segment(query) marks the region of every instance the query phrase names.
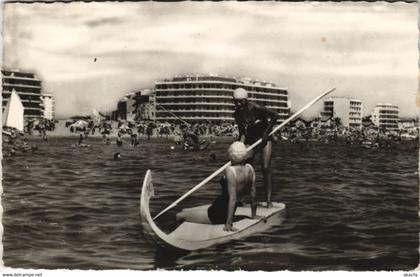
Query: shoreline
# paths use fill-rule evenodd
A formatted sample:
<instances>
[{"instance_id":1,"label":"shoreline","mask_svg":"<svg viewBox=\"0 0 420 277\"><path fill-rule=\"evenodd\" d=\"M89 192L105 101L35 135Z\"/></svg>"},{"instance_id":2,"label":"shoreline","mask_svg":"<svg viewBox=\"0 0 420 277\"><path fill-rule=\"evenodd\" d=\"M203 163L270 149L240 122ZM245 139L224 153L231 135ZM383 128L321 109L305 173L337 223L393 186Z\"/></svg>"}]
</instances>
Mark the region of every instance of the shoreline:
<instances>
[{"instance_id":1,"label":"shoreline","mask_svg":"<svg viewBox=\"0 0 420 277\"><path fill-rule=\"evenodd\" d=\"M355 140L351 142L347 141L345 137L339 137L336 139L326 141L321 139L287 139L289 140L279 139L272 142L275 144L325 144L336 143L354 145L360 145L364 142L370 140ZM218 142L232 142L235 140L233 136L200 135L200 140L210 140ZM71 133L69 132L65 133L53 132L49 131L51 132L47 132L47 138L64 138L79 139L79 133ZM372 142L384 143L399 144L419 144L420 142L417 140L398 140L384 139L380 139ZM174 142L175 137L174 135L162 136L154 135L150 137L150 141L163 141ZM38 141L43 139L43 137L37 133L33 133L32 135L26 134L24 135L30 140L34 140ZM98 133L99 134L89 135L84 141L91 139L98 140L104 140L102 134ZM117 134L112 134L112 133L107 136L113 142L117 138ZM123 141L131 140L130 135L126 134L121 137ZM147 141L147 135L139 135L138 139L142 141Z\"/></svg>"},{"instance_id":2,"label":"shoreline","mask_svg":"<svg viewBox=\"0 0 420 277\"><path fill-rule=\"evenodd\" d=\"M274 143L302 143L306 144L313 143L323 143L321 144L330 143L346 143L355 145L360 144L364 141L369 141L382 143L403 144L409 143L418 145L419 141L415 139L403 139L399 140L385 139L372 140L366 139L367 140L358 139L351 141L347 141L346 137L340 136L335 139L330 139L324 140L327 138L311 138L307 139L303 138L298 138L283 140L285 139L280 139ZM78 139L81 133L77 132L70 132L69 128L65 126L65 121L59 121L56 125L55 131L46 131L47 138L73 138ZM208 140L210 139L216 141L227 141L234 142L234 136L228 136L224 135L220 136L214 135L200 135L200 139ZM158 140L165 141L174 141L175 135L171 134L167 136L165 135L161 136L154 132L150 139L154 141ZM42 134L34 130L32 134L25 133L26 137L31 140L42 140ZM111 141L115 140L118 136L117 128L115 122L112 132L107 136ZM104 139L102 134L98 131L93 134L89 134L85 140L94 139ZM138 134L138 139L143 141L148 139L146 134ZM131 138L129 134L124 134L122 137L123 140L130 140Z\"/></svg>"}]
</instances>

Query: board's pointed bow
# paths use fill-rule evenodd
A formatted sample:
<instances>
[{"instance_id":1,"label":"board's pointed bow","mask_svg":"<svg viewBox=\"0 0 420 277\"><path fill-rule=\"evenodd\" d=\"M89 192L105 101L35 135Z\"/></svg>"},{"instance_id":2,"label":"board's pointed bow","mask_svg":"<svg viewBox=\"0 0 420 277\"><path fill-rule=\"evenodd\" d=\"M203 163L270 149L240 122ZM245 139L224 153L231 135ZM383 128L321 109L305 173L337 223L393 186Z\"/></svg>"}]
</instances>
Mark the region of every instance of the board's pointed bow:
<instances>
[{"instance_id":1,"label":"board's pointed bow","mask_svg":"<svg viewBox=\"0 0 420 277\"><path fill-rule=\"evenodd\" d=\"M144 233L152 234L153 230L150 225L152 224L149 224L153 221L150 212L149 206L149 202L150 198L154 196L154 190L152 182L152 177L151 172L149 169L146 173L143 183L141 193L140 201L140 205L141 225L142 223Z\"/></svg>"}]
</instances>

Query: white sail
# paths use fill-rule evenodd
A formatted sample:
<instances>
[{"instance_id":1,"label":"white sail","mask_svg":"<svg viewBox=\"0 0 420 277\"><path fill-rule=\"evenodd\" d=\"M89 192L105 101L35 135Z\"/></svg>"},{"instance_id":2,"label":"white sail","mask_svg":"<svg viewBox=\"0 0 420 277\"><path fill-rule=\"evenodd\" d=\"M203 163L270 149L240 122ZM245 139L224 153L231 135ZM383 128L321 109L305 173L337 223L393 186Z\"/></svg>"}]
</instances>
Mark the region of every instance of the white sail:
<instances>
[{"instance_id":1,"label":"white sail","mask_svg":"<svg viewBox=\"0 0 420 277\"><path fill-rule=\"evenodd\" d=\"M103 115L99 113L96 109L93 109L92 112L94 119L97 125L98 124L99 124L104 117Z\"/></svg>"},{"instance_id":2,"label":"white sail","mask_svg":"<svg viewBox=\"0 0 420 277\"><path fill-rule=\"evenodd\" d=\"M13 127L19 130L19 131L23 131L24 129L24 108L20 98L14 89L13 91L12 89L12 93L5 109L3 113L2 120L2 125L4 126Z\"/></svg>"}]
</instances>

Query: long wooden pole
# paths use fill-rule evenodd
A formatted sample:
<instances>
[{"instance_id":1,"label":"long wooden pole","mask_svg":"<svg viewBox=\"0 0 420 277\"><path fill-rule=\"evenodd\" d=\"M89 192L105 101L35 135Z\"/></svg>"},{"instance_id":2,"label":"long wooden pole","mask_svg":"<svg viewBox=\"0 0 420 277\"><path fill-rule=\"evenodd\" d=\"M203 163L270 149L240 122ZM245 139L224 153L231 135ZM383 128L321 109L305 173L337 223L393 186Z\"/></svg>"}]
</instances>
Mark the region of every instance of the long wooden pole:
<instances>
[{"instance_id":1,"label":"long wooden pole","mask_svg":"<svg viewBox=\"0 0 420 277\"><path fill-rule=\"evenodd\" d=\"M167 112L172 115L179 120L184 123L190 125L190 123L186 121L172 112L167 109L162 105L160 104L156 104L159 105L161 107ZM211 123L210 120L206 119L206 121L209 121L207 122Z\"/></svg>"},{"instance_id":2,"label":"long wooden pole","mask_svg":"<svg viewBox=\"0 0 420 277\"><path fill-rule=\"evenodd\" d=\"M201 182L179 198L169 206L162 211L153 218L153 220L157 219L160 216L169 210L174 207L184 199L203 186L219 174L229 166L230 166L231 162L229 161L224 165L213 173ZM334 87L318 96L286 120L272 130L269 135L271 135L279 130L291 121L297 117L307 109L313 105L325 96L335 90ZM249 151L254 148L261 143L262 139L260 139L246 149Z\"/></svg>"},{"instance_id":3,"label":"long wooden pole","mask_svg":"<svg viewBox=\"0 0 420 277\"><path fill-rule=\"evenodd\" d=\"M172 115L179 120L185 124L189 125L191 124L187 122L175 114L165 108L163 105L159 104L157 104L161 107L167 112Z\"/></svg>"}]
</instances>

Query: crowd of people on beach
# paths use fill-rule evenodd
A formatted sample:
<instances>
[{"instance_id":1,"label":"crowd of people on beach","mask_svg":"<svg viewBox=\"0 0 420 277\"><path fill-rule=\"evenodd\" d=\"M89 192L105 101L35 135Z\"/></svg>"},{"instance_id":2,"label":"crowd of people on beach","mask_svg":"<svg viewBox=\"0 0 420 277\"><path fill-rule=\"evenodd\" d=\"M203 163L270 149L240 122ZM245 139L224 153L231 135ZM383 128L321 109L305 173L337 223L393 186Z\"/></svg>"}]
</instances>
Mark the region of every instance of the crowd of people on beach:
<instances>
[{"instance_id":1,"label":"crowd of people on beach","mask_svg":"<svg viewBox=\"0 0 420 277\"><path fill-rule=\"evenodd\" d=\"M3 126L2 135L3 140L2 145L3 156L13 156L17 153L34 153L39 147L35 144L30 144L28 140L28 136L34 135L36 133L41 136L44 141L48 141L47 131L54 131L56 122L54 120L42 119L29 119L31 120L26 120L22 130L20 131L14 127Z\"/></svg>"},{"instance_id":2,"label":"crowd of people on beach","mask_svg":"<svg viewBox=\"0 0 420 277\"><path fill-rule=\"evenodd\" d=\"M76 120L66 126L70 133L78 134L79 138L77 146L87 147L86 140L91 136L100 135L103 139L104 144L111 145L114 136L116 145L122 146L124 138L130 137L130 145L135 146L139 145L141 140L149 140L153 138L162 138L171 140L176 144L182 144L186 150L195 150L200 149L200 145L203 141L212 142L217 137L230 137L233 141L238 139L240 131L237 122L218 123L214 122L189 123L180 121L166 122L142 121L138 122L121 120L117 122L107 120L95 121L87 118L82 124ZM309 124L304 124L298 119L291 122L273 135L273 141L281 140L296 143L316 141L324 143L331 143L335 141L344 141L349 144L358 144L365 148L382 146L391 141L402 141L406 140L417 141L419 137L418 132L407 137L402 130L382 130L372 127L357 129L346 128L339 124L334 124L330 126L320 126L314 127ZM18 151L26 152L30 150L27 146L28 142L26 135L36 135L41 136L43 140L48 141L48 132L53 132L56 127L56 122L52 120L35 120L27 121L23 133L15 130L9 130L13 136L6 136L6 145L16 144L10 153Z\"/></svg>"},{"instance_id":3,"label":"crowd of people on beach","mask_svg":"<svg viewBox=\"0 0 420 277\"><path fill-rule=\"evenodd\" d=\"M37 145L29 144L28 139L25 135L25 133L17 130L13 128L3 127L2 134L2 150L3 156L14 156L17 152L26 153L32 153L38 149Z\"/></svg>"},{"instance_id":4,"label":"crowd of people on beach","mask_svg":"<svg viewBox=\"0 0 420 277\"><path fill-rule=\"evenodd\" d=\"M44 118L45 119L40 119L30 120L26 121L25 127L24 128L24 132L30 134L28 135L32 135L36 130L40 135L46 136L46 132L49 131L54 131L56 122L53 120L46 119Z\"/></svg>"},{"instance_id":5,"label":"crowd of people on beach","mask_svg":"<svg viewBox=\"0 0 420 277\"><path fill-rule=\"evenodd\" d=\"M70 132L79 134L79 146L90 136L97 134L101 135L105 144L110 144L112 134L116 139L116 144L120 146L123 144L123 137L131 137L131 145L135 146L139 144L140 138L144 138L149 141L152 137L159 138L172 139L175 144L184 144L187 149L195 149L201 143L200 138L203 137L210 141L217 136L231 137L235 138L238 134L238 130L236 125L232 123L214 123L194 123L190 124L185 122L175 122L171 123L165 122L141 121L140 122L126 121L121 120L116 123L108 120L103 120L95 124L92 119L85 124L76 126L72 124L68 126Z\"/></svg>"},{"instance_id":6,"label":"crowd of people on beach","mask_svg":"<svg viewBox=\"0 0 420 277\"><path fill-rule=\"evenodd\" d=\"M104 120L95 125L94 121L89 121L86 126L80 127L69 127L69 131L72 133L83 133L86 135L93 135L96 133L104 134L108 135L112 133L123 135L130 135L134 133L138 134L139 136L156 137L166 137L179 135L186 129L200 136L231 136L238 132L235 124L231 123L193 123L189 124L181 122L177 123L145 121L141 121L137 123L132 121L127 121L121 120L117 122L117 126L115 127L112 121Z\"/></svg>"},{"instance_id":7,"label":"crowd of people on beach","mask_svg":"<svg viewBox=\"0 0 420 277\"><path fill-rule=\"evenodd\" d=\"M111 137L116 137L116 144L122 145L124 137L131 137L131 145L138 145L141 138L148 140L152 138L164 138L172 141L176 144L180 144L185 143L186 147L193 146L192 149L200 143L201 138L211 141L218 137L231 137L232 141L238 138L240 131L236 122L224 123L214 123L208 122L188 124L184 122L164 122L142 121L138 122L124 121L113 122L104 120L97 124L90 120L86 126L74 128L70 126L70 132L77 133L85 139L91 135L100 134L107 145L111 143ZM316 141L324 143L331 143L335 141L344 141L350 144L360 144L367 141L371 142L392 141L411 140L418 141L418 133L406 138L401 130L382 130L372 127L360 129L361 128L347 128L341 125L315 127L303 125L298 119L290 123L274 134L273 139L275 141L281 140L288 141L292 143Z\"/></svg>"}]
</instances>

